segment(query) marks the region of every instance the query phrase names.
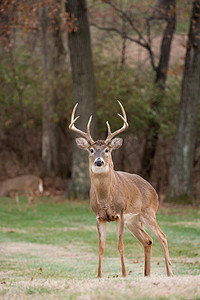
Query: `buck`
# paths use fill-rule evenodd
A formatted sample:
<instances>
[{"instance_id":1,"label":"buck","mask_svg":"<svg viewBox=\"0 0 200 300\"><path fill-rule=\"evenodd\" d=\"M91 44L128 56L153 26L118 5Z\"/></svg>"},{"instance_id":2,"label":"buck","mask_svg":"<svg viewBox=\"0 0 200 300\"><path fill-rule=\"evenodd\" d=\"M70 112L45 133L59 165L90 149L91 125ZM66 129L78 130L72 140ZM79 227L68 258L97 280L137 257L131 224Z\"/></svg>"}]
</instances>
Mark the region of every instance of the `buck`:
<instances>
[{"instance_id":1,"label":"buck","mask_svg":"<svg viewBox=\"0 0 200 300\"><path fill-rule=\"evenodd\" d=\"M98 273L97 277L102 277L102 268L106 237L106 228L107 222L116 221L118 244L118 248L121 258L122 274L123 278L127 276L124 259L124 248L123 241L124 223L130 231L140 242L144 248L145 259L144 276L150 276L150 269L151 251L153 240L144 229L144 224L157 237L164 251L165 262L168 277L173 275L170 260L166 235L162 232L157 223L156 218L156 212L158 208L158 196L151 184L138 175L114 170L111 151L120 148L123 140L120 138L113 138L128 128L128 124L126 114L122 104L118 101L122 111L123 116L118 114L123 121L123 126L115 132L111 133L111 128L107 121L108 135L106 140L100 140L94 141L90 134L90 127L92 116L90 116L87 126L87 133L75 127L75 123L80 116L75 117L75 113L78 103L77 103L72 111L70 129L83 136L75 139L78 147L89 152L89 169L91 181L90 198L90 204L92 209L96 215L98 233L99 235L99 258Z\"/></svg>"},{"instance_id":2,"label":"buck","mask_svg":"<svg viewBox=\"0 0 200 300\"><path fill-rule=\"evenodd\" d=\"M34 211L37 211L38 202L39 192L43 192L43 184L42 179L36 176L32 175L25 175L17 177L4 181L0 187L0 197L6 196L10 196L9 202L9 206L8 210L11 211L12 197L14 196L17 206L18 210L21 211L21 210L18 197L18 192L27 192L28 194L28 202L25 209L26 210L30 207L31 203L32 200L35 199L35 206Z\"/></svg>"}]
</instances>

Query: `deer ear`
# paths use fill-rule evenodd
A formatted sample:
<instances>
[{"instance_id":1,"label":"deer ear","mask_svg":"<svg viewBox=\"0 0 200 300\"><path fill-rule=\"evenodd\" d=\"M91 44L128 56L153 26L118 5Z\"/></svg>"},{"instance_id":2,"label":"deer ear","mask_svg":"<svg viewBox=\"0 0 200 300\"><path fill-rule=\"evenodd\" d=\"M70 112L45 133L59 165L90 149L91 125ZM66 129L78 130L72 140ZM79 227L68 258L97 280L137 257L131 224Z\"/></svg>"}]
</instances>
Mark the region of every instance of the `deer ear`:
<instances>
[{"instance_id":1,"label":"deer ear","mask_svg":"<svg viewBox=\"0 0 200 300\"><path fill-rule=\"evenodd\" d=\"M84 150L87 150L90 145L90 143L84 138L76 138L76 143L78 147Z\"/></svg>"},{"instance_id":2,"label":"deer ear","mask_svg":"<svg viewBox=\"0 0 200 300\"><path fill-rule=\"evenodd\" d=\"M123 140L122 138L114 138L109 144L109 145L113 150L116 149L120 148L122 146Z\"/></svg>"}]
</instances>

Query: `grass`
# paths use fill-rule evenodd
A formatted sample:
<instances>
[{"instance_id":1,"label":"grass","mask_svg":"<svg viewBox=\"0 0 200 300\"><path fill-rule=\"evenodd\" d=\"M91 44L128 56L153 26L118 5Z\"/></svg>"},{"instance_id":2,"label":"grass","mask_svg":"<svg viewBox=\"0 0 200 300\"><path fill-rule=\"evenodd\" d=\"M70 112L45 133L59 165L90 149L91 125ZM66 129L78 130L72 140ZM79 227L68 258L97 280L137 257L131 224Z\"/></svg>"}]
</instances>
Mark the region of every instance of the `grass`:
<instances>
[{"instance_id":1,"label":"grass","mask_svg":"<svg viewBox=\"0 0 200 300\"><path fill-rule=\"evenodd\" d=\"M149 279L143 277L144 260L143 249L137 240L126 229L124 234L125 256L126 265L129 275L127 279L121 278L120 258L117 250L116 223L109 223L107 227L107 236L103 270L103 280L96 279L98 259L98 238L95 217L89 206L88 202L73 202L57 203L50 199L43 199L39 204L38 212L34 213L32 207L26 212L18 212L14 204L12 212L8 212L8 199L1 197L0 227L0 299L97 299L132 299L134 291L134 299L200 299L200 208L167 206L160 209L157 216L159 225L167 236L174 274L174 278L167 278L165 268L163 251L157 239L151 235L154 241L152 252L152 275ZM20 203L23 209L26 203L23 197Z\"/></svg>"}]
</instances>

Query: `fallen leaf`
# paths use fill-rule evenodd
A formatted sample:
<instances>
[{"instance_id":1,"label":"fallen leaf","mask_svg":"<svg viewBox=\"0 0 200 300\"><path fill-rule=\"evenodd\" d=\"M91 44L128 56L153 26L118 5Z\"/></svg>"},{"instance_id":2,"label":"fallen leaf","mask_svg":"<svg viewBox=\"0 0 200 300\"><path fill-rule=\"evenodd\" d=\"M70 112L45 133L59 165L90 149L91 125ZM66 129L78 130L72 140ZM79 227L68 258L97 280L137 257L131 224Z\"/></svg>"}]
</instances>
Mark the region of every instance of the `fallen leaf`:
<instances>
[{"instance_id":1,"label":"fallen leaf","mask_svg":"<svg viewBox=\"0 0 200 300\"><path fill-rule=\"evenodd\" d=\"M131 263L134 264L140 263L138 262L140 261L131 259Z\"/></svg>"}]
</instances>

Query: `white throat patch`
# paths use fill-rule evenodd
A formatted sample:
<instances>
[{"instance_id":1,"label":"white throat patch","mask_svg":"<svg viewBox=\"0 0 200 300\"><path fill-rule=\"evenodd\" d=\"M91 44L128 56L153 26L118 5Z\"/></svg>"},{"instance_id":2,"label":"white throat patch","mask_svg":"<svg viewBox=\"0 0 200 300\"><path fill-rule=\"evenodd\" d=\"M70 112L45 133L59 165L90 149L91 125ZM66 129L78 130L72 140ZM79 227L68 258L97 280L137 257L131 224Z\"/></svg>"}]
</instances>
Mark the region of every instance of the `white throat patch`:
<instances>
[{"instance_id":1,"label":"white throat patch","mask_svg":"<svg viewBox=\"0 0 200 300\"><path fill-rule=\"evenodd\" d=\"M92 164L92 172L95 173L99 173L97 174L103 173L107 173L109 170L109 165L99 167Z\"/></svg>"}]
</instances>

